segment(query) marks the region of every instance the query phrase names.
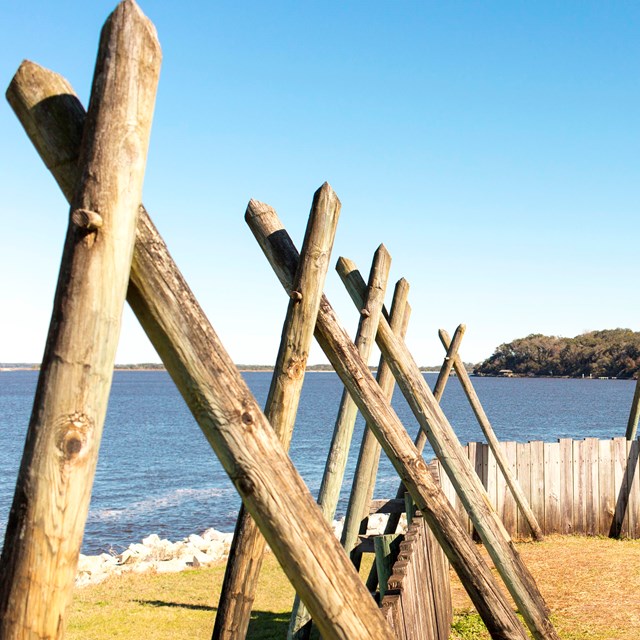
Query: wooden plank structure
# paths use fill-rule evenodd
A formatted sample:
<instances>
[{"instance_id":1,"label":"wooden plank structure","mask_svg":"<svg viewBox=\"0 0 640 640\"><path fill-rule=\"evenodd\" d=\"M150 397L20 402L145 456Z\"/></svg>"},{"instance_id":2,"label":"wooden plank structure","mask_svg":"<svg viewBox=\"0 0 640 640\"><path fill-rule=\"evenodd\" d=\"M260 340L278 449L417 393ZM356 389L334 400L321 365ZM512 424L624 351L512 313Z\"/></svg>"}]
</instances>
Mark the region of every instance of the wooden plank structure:
<instances>
[{"instance_id":1,"label":"wooden plank structure","mask_svg":"<svg viewBox=\"0 0 640 640\"><path fill-rule=\"evenodd\" d=\"M400 639L408 639L448 640L452 621L451 593L449 575L449 564L420 513L416 512L405 536L399 547L398 558L392 568L385 588L381 585L381 608L396 637Z\"/></svg>"},{"instance_id":2,"label":"wooden plank structure","mask_svg":"<svg viewBox=\"0 0 640 640\"><path fill-rule=\"evenodd\" d=\"M500 443L516 479L527 493L531 492L531 503L544 534L581 534L636 538L640 537L640 487L638 465L639 441L619 437L605 440L591 438L573 441L563 438L556 442ZM509 534L516 539L528 538L531 534L527 520L520 517L517 503L509 499L510 491L506 484L497 483L497 491L490 491L489 495ZM496 468L491 448L486 443L469 443L464 449L470 460L488 460L478 470L478 474L485 486L491 484L491 478L483 473L483 467ZM457 506L460 502L439 462L435 460L431 463L445 493ZM472 526L469 518L458 509L466 527Z\"/></svg>"}]
</instances>

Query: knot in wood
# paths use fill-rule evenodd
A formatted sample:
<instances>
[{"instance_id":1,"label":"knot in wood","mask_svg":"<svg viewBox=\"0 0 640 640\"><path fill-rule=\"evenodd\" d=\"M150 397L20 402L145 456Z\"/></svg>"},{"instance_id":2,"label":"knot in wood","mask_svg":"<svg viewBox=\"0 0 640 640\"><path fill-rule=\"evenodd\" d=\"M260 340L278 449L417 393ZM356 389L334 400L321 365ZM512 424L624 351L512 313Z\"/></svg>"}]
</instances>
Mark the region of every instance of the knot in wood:
<instances>
[{"instance_id":1,"label":"knot in wood","mask_svg":"<svg viewBox=\"0 0 640 640\"><path fill-rule=\"evenodd\" d=\"M253 424L254 420L252 414L249 412L243 412L241 416L241 419L243 424L248 426Z\"/></svg>"},{"instance_id":2,"label":"knot in wood","mask_svg":"<svg viewBox=\"0 0 640 640\"><path fill-rule=\"evenodd\" d=\"M296 290L292 290L290 294L291 299L295 302L299 302L301 301L303 297L302 293Z\"/></svg>"},{"instance_id":3,"label":"knot in wood","mask_svg":"<svg viewBox=\"0 0 640 640\"><path fill-rule=\"evenodd\" d=\"M83 413L77 412L67 416L62 422L60 429L58 430L57 445L61 455L63 464L73 462L79 458L87 449L87 445L92 427L91 420Z\"/></svg>"},{"instance_id":4,"label":"knot in wood","mask_svg":"<svg viewBox=\"0 0 640 640\"><path fill-rule=\"evenodd\" d=\"M299 359L292 359L287 367L286 372L287 377L293 380L297 380L303 376L305 368L305 364L303 360Z\"/></svg>"},{"instance_id":5,"label":"knot in wood","mask_svg":"<svg viewBox=\"0 0 640 640\"><path fill-rule=\"evenodd\" d=\"M361 310L360 312L362 316L366 317L370 317L370 313L368 309L366 307L362 309Z\"/></svg>"},{"instance_id":6,"label":"knot in wood","mask_svg":"<svg viewBox=\"0 0 640 640\"><path fill-rule=\"evenodd\" d=\"M72 211L71 218L73 223L80 228L90 231L95 231L103 226L103 220L100 214L94 211L79 208Z\"/></svg>"}]
</instances>

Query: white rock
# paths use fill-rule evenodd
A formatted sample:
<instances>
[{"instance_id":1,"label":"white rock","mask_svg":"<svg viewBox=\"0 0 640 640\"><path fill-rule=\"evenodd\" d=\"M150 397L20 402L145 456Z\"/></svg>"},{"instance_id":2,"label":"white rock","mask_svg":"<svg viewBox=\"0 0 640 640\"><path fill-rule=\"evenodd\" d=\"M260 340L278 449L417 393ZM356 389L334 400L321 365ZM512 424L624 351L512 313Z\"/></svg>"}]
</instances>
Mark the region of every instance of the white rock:
<instances>
[{"instance_id":1,"label":"white rock","mask_svg":"<svg viewBox=\"0 0 640 640\"><path fill-rule=\"evenodd\" d=\"M152 548L156 546L160 543L160 537L156 534L151 534L142 540L142 544L148 547Z\"/></svg>"},{"instance_id":2,"label":"white rock","mask_svg":"<svg viewBox=\"0 0 640 640\"><path fill-rule=\"evenodd\" d=\"M187 566L185 562L176 558L171 560L164 561L156 563L156 571L159 573L166 573L179 572L184 570Z\"/></svg>"}]
</instances>

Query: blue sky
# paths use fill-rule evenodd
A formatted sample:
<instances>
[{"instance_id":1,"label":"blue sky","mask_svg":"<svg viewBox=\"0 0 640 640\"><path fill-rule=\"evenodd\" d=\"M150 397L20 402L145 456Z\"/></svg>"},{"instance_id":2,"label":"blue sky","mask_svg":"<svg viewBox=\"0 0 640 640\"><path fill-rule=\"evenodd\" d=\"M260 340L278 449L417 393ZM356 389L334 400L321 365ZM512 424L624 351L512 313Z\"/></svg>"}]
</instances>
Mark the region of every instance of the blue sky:
<instances>
[{"instance_id":1,"label":"blue sky","mask_svg":"<svg viewBox=\"0 0 640 640\"><path fill-rule=\"evenodd\" d=\"M157 27L164 54L144 190L144 201L172 254L236 363L273 363L288 301L242 218L250 197L273 205L299 246L314 190L327 180L343 202L332 263L341 255L354 259L366 276L374 249L383 241L393 257L388 302L396 279L404 276L410 282L413 313L407 341L419 364L436 364L443 356L436 329L469 325L461 351L464 360L477 361L489 356L498 344L533 332L569 336L593 329L639 326L637 240L639 236L640 5L632 2L181 2L148 1L139 4ZM43 352L69 209L5 101L0 101L0 270L0 362L39 361ZM5 2L0 10L0 82L5 88L25 57L64 75L87 105L100 28L115 3L102 2ZM124 317L118 363L159 361L128 308ZM358 318L333 269L325 290L346 326L353 332ZM310 362L326 361L315 346Z\"/></svg>"}]
</instances>

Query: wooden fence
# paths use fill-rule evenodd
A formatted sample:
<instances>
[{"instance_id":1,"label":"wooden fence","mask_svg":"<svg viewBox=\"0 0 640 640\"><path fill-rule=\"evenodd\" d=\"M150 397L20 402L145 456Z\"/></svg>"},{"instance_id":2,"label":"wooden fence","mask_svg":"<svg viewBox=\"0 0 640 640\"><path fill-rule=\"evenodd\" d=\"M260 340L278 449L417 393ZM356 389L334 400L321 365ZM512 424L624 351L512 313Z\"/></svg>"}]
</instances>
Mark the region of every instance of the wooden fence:
<instances>
[{"instance_id":1,"label":"wooden fence","mask_svg":"<svg viewBox=\"0 0 640 640\"><path fill-rule=\"evenodd\" d=\"M449 637L452 620L452 611L448 561L423 518L417 512L401 544L398 559L393 566L392 573L388 581L388 588L380 604L384 614L399 640L445 640Z\"/></svg>"},{"instance_id":2,"label":"wooden fence","mask_svg":"<svg viewBox=\"0 0 640 640\"><path fill-rule=\"evenodd\" d=\"M638 470L639 440L628 441L621 437L608 440L589 438L582 440L561 439L552 443L536 441L526 443L504 442L500 445L544 533L600 535L619 537L640 538L640 480ZM521 515L487 444L470 442L465 449L507 530L513 538L525 538L531 534L527 524ZM430 467L439 475L442 488L469 531L472 532L472 526L452 485L438 462L434 461Z\"/></svg>"}]
</instances>

